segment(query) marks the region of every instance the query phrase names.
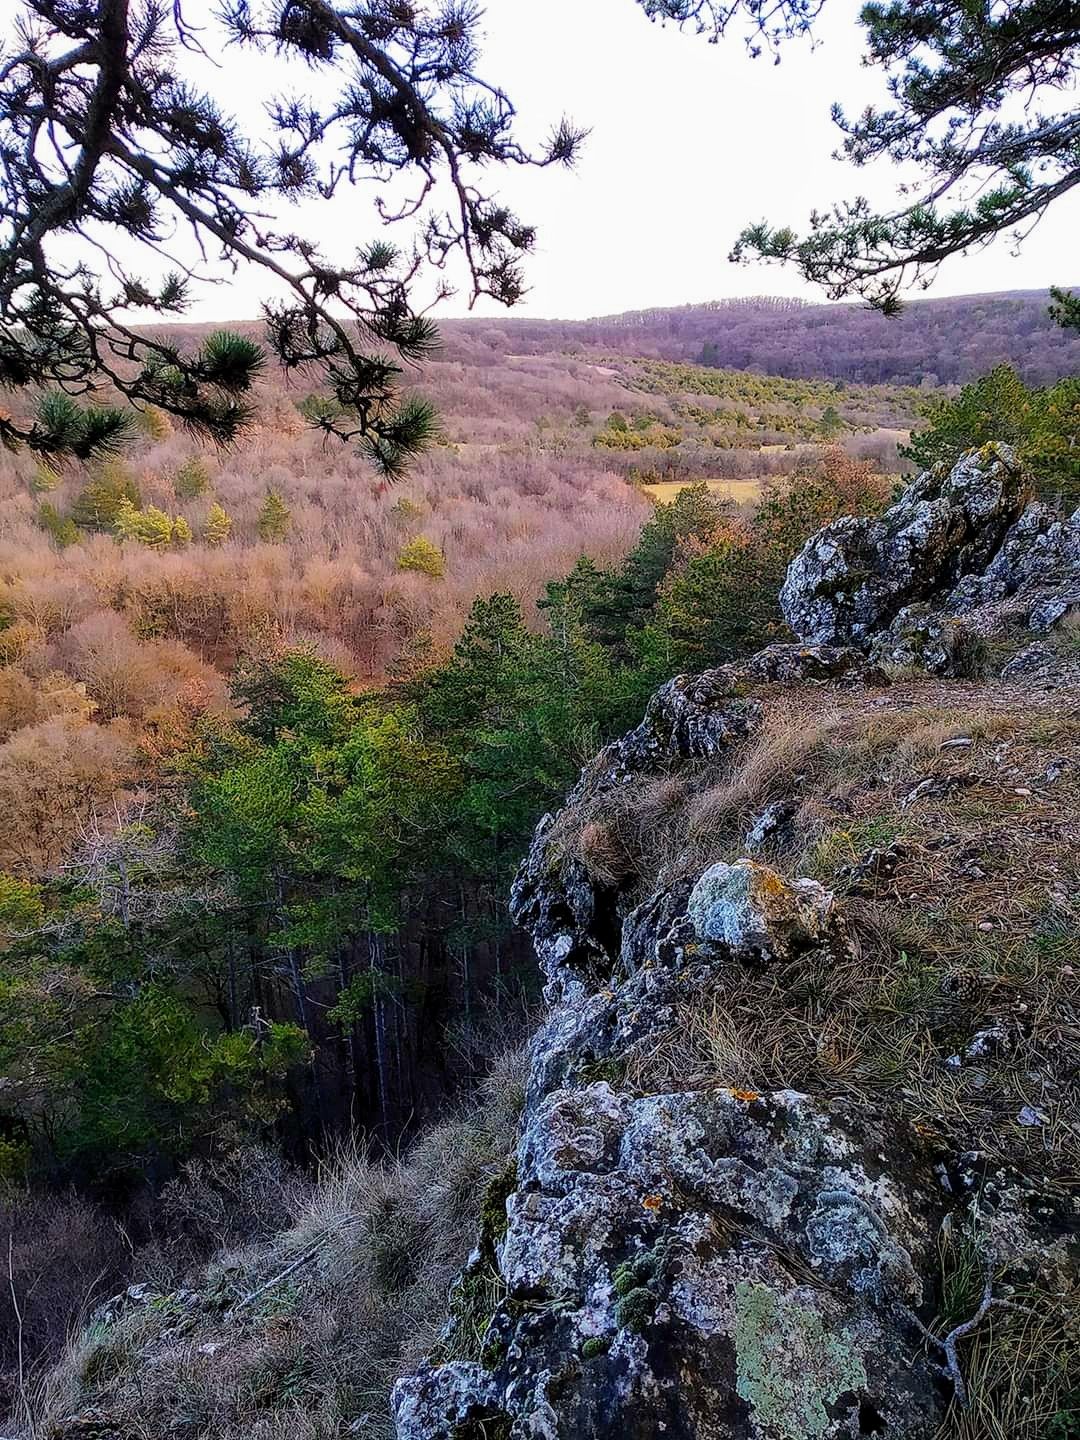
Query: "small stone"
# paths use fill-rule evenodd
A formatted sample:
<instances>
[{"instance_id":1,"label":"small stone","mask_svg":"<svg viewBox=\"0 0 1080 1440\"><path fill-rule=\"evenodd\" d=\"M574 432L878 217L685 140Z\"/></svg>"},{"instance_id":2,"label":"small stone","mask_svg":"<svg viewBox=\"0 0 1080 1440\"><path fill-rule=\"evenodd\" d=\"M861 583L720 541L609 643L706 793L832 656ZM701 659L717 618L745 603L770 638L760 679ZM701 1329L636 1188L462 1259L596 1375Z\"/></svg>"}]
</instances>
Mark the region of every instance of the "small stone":
<instances>
[{"instance_id":1,"label":"small stone","mask_svg":"<svg viewBox=\"0 0 1080 1440\"><path fill-rule=\"evenodd\" d=\"M993 923L989 921L985 921L980 923L978 927L980 931L985 932L993 931L995 927Z\"/></svg>"},{"instance_id":2,"label":"small stone","mask_svg":"<svg viewBox=\"0 0 1080 1440\"><path fill-rule=\"evenodd\" d=\"M1026 1127L1037 1127L1046 1124L1048 1118L1044 1112L1026 1104L1017 1115L1017 1124Z\"/></svg>"}]
</instances>

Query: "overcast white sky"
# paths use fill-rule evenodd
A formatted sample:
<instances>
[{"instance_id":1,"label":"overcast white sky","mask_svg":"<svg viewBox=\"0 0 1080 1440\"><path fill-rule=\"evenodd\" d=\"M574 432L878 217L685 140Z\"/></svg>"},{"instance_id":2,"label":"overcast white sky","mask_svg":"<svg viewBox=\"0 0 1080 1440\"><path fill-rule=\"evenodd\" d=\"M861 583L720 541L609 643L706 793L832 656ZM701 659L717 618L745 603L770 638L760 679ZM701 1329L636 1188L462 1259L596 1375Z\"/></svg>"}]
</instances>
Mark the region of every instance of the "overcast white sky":
<instances>
[{"instance_id":1,"label":"overcast white sky","mask_svg":"<svg viewBox=\"0 0 1080 1440\"><path fill-rule=\"evenodd\" d=\"M514 175L501 188L541 225L538 252L530 264L531 293L521 311L539 315L581 317L632 308L750 294L802 294L821 299L788 268L732 266L725 257L744 223L765 217L801 228L811 208L864 192L882 205L895 204L898 175L889 165L872 175L831 160L839 138L828 111L837 98L852 112L884 95L880 73L861 68L862 38L856 0L829 0L817 29L819 45L789 42L777 67L764 57L752 61L735 33L719 45L651 23L631 0L548 0L534 7L517 0L487 0L487 71L502 80L528 124L562 110L593 130L575 174ZM1080 193L1060 201L1015 257L1006 241L945 267L931 294L954 294L1080 282Z\"/></svg>"},{"instance_id":2,"label":"overcast white sky","mask_svg":"<svg viewBox=\"0 0 1080 1440\"><path fill-rule=\"evenodd\" d=\"M482 76L503 86L519 109L521 138L539 141L562 113L592 130L575 171L508 170L491 173L492 186L540 231L537 251L528 263L529 295L513 314L573 318L740 295L771 294L824 298L786 268L731 265L725 257L744 223L765 218L802 228L810 210L862 192L883 208L895 205L900 176L890 167L863 173L830 159L840 136L830 120L830 102L839 99L850 113L885 97L881 74L862 67L858 0L829 0L816 29L818 43L789 42L779 65L749 58L739 32L718 44L651 23L632 0L487 0ZM1016 256L1007 240L945 266L931 293L942 295L1080 283L1080 188L1057 204ZM354 245L378 232L369 189L360 187L332 203L307 203L300 227L317 235L330 256L343 260ZM222 68L202 76L247 125L261 125L262 106L279 84L273 62L230 48ZM239 274L197 298L190 318L221 321L256 315L265 292L264 276ZM214 0L184 0L188 20L213 15ZM460 294L440 308L443 315L463 313L466 301ZM488 302L478 313L508 313Z\"/></svg>"}]
</instances>

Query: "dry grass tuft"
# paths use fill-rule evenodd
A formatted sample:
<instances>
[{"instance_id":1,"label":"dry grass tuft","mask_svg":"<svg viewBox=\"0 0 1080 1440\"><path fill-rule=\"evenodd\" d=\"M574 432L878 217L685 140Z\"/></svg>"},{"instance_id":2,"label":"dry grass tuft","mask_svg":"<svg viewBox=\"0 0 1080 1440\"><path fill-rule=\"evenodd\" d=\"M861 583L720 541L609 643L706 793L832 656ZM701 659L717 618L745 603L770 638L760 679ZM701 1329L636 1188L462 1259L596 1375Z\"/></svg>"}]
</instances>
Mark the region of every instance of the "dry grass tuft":
<instances>
[{"instance_id":1,"label":"dry grass tuft","mask_svg":"<svg viewBox=\"0 0 1080 1440\"><path fill-rule=\"evenodd\" d=\"M33 1434L48 1437L65 1417L91 1409L106 1414L118 1433L151 1438L167 1433L185 1440L326 1440L348 1433L393 1440L388 1394L394 1380L435 1348L457 1274L476 1239L476 1219L489 1188L505 1171L513 1150L523 1097L525 1056L519 1051L498 1061L473 1105L433 1128L408 1156L380 1160L354 1144L341 1147L306 1191L274 1188L271 1204L290 1203L293 1213L282 1235L217 1258L196 1282L201 1303L193 1309L177 1289L127 1311L111 1325L93 1325L79 1333L38 1397Z\"/></svg>"},{"instance_id":2,"label":"dry grass tuft","mask_svg":"<svg viewBox=\"0 0 1080 1440\"><path fill-rule=\"evenodd\" d=\"M1060 1191L1080 1174L1080 907L1080 833L1080 721L1057 715L1015 693L923 681L869 702L865 696L809 696L805 708L769 712L758 735L718 766L704 767L687 781L689 797L682 813L670 818L630 885L665 883L654 856L659 846L670 868L690 874L743 853L746 826L771 800L788 799L796 806L794 831L772 860L791 876L807 873L841 894L852 948L840 956L799 958L778 972L721 971L707 1005L689 1000L679 1008L669 1032L651 1051L632 1057L629 1083L644 1090L715 1084L760 1089L791 1086L820 1093L860 1093L898 1109L921 1133L959 1150L981 1149L988 1161L1015 1165ZM964 1056L975 1036L998 1026L1006 1037L985 1056ZM1036 1115L1038 1124L1019 1124L1020 1114Z\"/></svg>"}]
</instances>

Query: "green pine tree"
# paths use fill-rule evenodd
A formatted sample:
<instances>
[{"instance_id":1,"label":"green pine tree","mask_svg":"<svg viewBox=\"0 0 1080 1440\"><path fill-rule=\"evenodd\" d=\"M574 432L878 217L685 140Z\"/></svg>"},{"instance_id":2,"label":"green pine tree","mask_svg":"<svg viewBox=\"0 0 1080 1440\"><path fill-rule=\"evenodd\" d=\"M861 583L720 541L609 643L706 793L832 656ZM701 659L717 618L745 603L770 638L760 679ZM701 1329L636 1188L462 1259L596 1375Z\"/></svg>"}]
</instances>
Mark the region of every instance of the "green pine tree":
<instances>
[{"instance_id":1,"label":"green pine tree","mask_svg":"<svg viewBox=\"0 0 1080 1440\"><path fill-rule=\"evenodd\" d=\"M72 506L71 518L81 529L107 532L114 530L117 512L125 502L137 510L141 507L142 499L137 482L123 461L113 459L102 463L83 488Z\"/></svg>"},{"instance_id":2,"label":"green pine tree","mask_svg":"<svg viewBox=\"0 0 1080 1440\"><path fill-rule=\"evenodd\" d=\"M189 500L199 498L208 490L210 483L210 471L201 456L193 456L184 462L173 477L173 490L178 499Z\"/></svg>"},{"instance_id":3,"label":"green pine tree","mask_svg":"<svg viewBox=\"0 0 1080 1440\"><path fill-rule=\"evenodd\" d=\"M291 522L291 512L280 495L276 490L269 490L257 520L257 531L260 539L267 543L282 543L286 538Z\"/></svg>"},{"instance_id":4,"label":"green pine tree","mask_svg":"<svg viewBox=\"0 0 1080 1440\"><path fill-rule=\"evenodd\" d=\"M225 543L228 539L231 531L232 521L222 505L215 500L210 506L203 526L202 537L207 546L217 547Z\"/></svg>"}]
</instances>

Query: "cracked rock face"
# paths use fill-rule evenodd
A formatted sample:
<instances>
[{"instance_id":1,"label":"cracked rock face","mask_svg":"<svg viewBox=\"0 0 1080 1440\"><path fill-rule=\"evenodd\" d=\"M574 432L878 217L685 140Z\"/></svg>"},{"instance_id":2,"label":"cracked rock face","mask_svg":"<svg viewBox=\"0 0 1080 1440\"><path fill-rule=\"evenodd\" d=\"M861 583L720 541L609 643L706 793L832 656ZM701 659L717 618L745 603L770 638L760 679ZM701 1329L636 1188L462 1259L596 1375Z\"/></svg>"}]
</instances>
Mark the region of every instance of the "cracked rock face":
<instances>
[{"instance_id":1,"label":"cracked rock face","mask_svg":"<svg viewBox=\"0 0 1080 1440\"><path fill-rule=\"evenodd\" d=\"M393 1397L399 1440L661 1440L853 1440L866 1434L932 1440L944 1411L945 1395L912 1318L932 1294L941 1190L894 1123L842 1101L714 1087L648 1092L629 1083L627 1066L671 1027L676 1003L709 1003L718 973L823 962L847 942L834 896L811 880L789 882L750 857L679 878L631 909L596 891L581 868L550 853L551 820L540 826L514 891L515 914L532 935L546 978L549 1010L533 1041L528 1096L506 1217L482 1242L503 1298L491 1315L475 1359L430 1366L399 1381ZM758 678L748 668L728 667L659 691L644 725L596 759L581 779L587 794L659 765L662 757L720 752L754 724L752 703L736 692ZM835 662L789 652L761 663L771 672Z\"/></svg>"},{"instance_id":2,"label":"cracked rock face","mask_svg":"<svg viewBox=\"0 0 1080 1440\"><path fill-rule=\"evenodd\" d=\"M940 1265L936 1247L946 1200L936 1165L917 1136L867 1102L706 1085L674 1065L653 1073L641 1060L671 1042L689 1005L704 1014L744 976L767 970L779 985L796 984L850 952L842 913L833 895L811 879L785 880L759 858L793 815L793 802L777 801L750 828L744 858L658 878L655 891L637 904L617 883L605 886L559 848L557 819L544 817L512 891L512 912L531 935L546 981L547 1012L534 1037L522 1132L502 1218L490 1219L462 1283L480 1276L493 1305L471 1359L429 1366L399 1380L393 1398L399 1440L851 1440L933 1440L951 1394L919 1327L933 1318ZM979 639L1015 617L1036 630L1053 626L1080 600L1080 522L1025 503L1024 482L1010 450L992 445L966 456L948 473L927 473L879 519L836 521L812 539L790 567L781 604L799 643L770 646L748 660L670 681L656 693L640 726L596 755L567 801L572 807L685 762L716 762L751 737L762 719L762 687L884 684L877 660L956 674ZM1042 641L1013 662L1027 675L1058 661Z\"/></svg>"},{"instance_id":3,"label":"cracked rock face","mask_svg":"<svg viewBox=\"0 0 1080 1440\"><path fill-rule=\"evenodd\" d=\"M818 532L791 563L779 600L791 630L805 642L864 645L870 636L890 623L901 609L959 581L963 576L984 572L1024 508L1025 488L1021 471L1009 446L991 445L963 457L947 475L930 470L913 482L894 505L877 518L842 517Z\"/></svg>"},{"instance_id":4,"label":"cracked rock face","mask_svg":"<svg viewBox=\"0 0 1080 1440\"><path fill-rule=\"evenodd\" d=\"M859 646L880 664L917 667L941 675L965 675L977 659L980 640L1013 625L1044 633L1080 607L1080 511L1066 519L1038 500L1025 505L1024 479L1008 446L990 445L964 456L947 475L927 471L882 516L870 519L843 518L817 532L791 564L781 595L781 604L791 629L807 643Z\"/></svg>"}]
</instances>

